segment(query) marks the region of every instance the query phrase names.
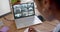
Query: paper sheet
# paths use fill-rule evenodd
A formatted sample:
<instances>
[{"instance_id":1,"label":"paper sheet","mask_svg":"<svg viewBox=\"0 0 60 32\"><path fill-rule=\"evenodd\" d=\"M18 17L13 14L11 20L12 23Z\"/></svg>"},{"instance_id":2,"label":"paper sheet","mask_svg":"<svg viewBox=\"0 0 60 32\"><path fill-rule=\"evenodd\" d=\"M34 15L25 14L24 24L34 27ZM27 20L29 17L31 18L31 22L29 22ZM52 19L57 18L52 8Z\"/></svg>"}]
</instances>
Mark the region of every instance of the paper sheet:
<instances>
[{"instance_id":1,"label":"paper sheet","mask_svg":"<svg viewBox=\"0 0 60 32\"><path fill-rule=\"evenodd\" d=\"M5 14L10 12L11 10L10 9L9 0L0 0L0 16L4 15Z\"/></svg>"}]
</instances>

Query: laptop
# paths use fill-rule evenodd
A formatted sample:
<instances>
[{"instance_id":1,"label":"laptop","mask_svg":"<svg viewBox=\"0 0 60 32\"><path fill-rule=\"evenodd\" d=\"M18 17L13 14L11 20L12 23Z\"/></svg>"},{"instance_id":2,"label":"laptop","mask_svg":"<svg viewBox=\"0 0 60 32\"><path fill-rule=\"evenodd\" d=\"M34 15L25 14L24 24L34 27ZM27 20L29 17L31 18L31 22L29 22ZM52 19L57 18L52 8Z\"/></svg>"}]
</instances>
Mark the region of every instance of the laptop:
<instances>
[{"instance_id":1,"label":"laptop","mask_svg":"<svg viewBox=\"0 0 60 32\"><path fill-rule=\"evenodd\" d=\"M41 23L42 23L40 19L36 16L35 15L34 3L23 3L21 4L13 5L13 12L16 25L17 29L23 28L26 27L33 25L35 25Z\"/></svg>"}]
</instances>

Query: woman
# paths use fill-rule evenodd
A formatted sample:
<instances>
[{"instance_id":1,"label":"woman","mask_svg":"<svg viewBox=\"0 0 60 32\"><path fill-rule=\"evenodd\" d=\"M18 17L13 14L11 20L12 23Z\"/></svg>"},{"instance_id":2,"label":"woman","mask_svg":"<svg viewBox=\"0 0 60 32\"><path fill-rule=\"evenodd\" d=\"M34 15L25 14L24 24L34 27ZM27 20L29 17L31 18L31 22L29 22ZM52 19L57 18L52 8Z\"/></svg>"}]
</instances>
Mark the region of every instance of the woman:
<instances>
[{"instance_id":1,"label":"woman","mask_svg":"<svg viewBox=\"0 0 60 32\"><path fill-rule=\"evenodd\" d=\"M50 0L48 1L48 0L46 0L47 1L43 0L43 1L45 1L45 4L44 5L42 5L43 7L42 8L45 8L44 10L46 11L42 11L40 10L41 7L40 6L39 4L40 2L38 0L35 1L37 5L38 10L41 12L42 15L43 15L45 18L49 20L54 20L54 19L60 20L60 0ZM60 32L60 23L57 25L56 28L53 30L53 32ZM34 30L34 28L31 27L31 28L29 28L29 32L30 30L36 31L36 30ZM47 10L46 8L48 8ZM45 4L47 4L45 5ZM38 3L39 2L39 3ZM48 3L49 2L49 3ZM48 7L47 7L48 6ZM43 9L42 10L43 10Z\"/></svg>"}]
</instances>

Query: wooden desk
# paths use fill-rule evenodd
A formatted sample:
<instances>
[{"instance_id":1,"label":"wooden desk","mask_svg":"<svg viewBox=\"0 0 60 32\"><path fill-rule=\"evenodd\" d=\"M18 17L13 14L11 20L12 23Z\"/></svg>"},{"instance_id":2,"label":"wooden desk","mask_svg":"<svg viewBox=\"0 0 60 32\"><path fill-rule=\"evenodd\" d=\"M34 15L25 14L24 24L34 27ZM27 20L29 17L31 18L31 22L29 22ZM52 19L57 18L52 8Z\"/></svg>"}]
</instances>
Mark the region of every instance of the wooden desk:
<instances>
[{"instance_id":1,"label":"wooden desk","mask_svg":"<svg viewBox=\"0 0 60 32\"><path fill-rule=\"evenodd\" d=\"M21 29L17 30L15 24L13 16L13 14L10 14L5 16L1 18L0 17L0 21L3 21L4 25L9 27L10 28L8 32L23 32L26 28ZM53 29L59 22L55 20L51 21L46 21L41 24L35 25L34 27L39 30L44 32L48 32L53 30ZM10 20L8 20L4 19L6 18ZM10 21L11 20L13 21Z\"/></svg>"}]
</instances>

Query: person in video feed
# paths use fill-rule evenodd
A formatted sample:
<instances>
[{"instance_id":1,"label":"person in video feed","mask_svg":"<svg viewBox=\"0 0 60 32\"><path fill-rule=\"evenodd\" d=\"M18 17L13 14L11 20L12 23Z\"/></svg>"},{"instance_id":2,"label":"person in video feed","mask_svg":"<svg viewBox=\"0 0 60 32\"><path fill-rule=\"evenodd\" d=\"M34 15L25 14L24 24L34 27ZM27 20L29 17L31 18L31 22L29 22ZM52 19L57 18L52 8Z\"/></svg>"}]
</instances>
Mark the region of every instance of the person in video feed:
<instances>
[{"instance_id":1,"label":"person in video feed","mask_svg":"<svg viewBox=\"0 0 60 32\"><path fill-rule=\"evenodd\" d=\"M27 4L25 3L21 5L21 9L23 14L23 16L28 16L28 13Z\"/></svg>"},{"instance_id":2,"label":"person in video feed","mask_svg":"<svg viewBox=\"0 0 60 32\"><path fill-rule=\"evenodd\" d=\"M33 15L34 13L34 3L28 3L28 7L29 15Z\"/></svg>"},{"instance_id":3,"label":"person in video feed","mask_svg":"<svg viewBox=\"0 0 60 32\"><path fill-rule=\"evenodd\" d=\"M19 5L15 6L14 10L15 16L16 17L21 17L21 9Z\"/></svg>"}]
</instances>

